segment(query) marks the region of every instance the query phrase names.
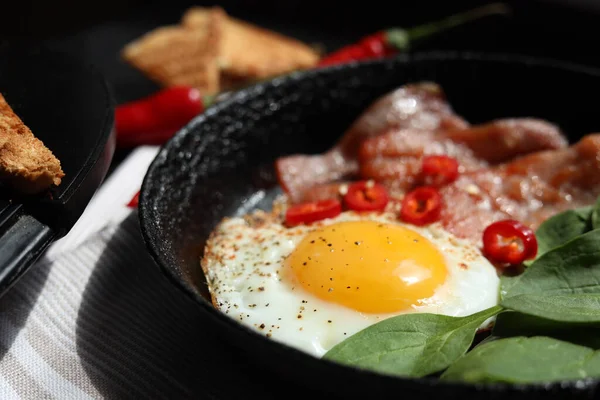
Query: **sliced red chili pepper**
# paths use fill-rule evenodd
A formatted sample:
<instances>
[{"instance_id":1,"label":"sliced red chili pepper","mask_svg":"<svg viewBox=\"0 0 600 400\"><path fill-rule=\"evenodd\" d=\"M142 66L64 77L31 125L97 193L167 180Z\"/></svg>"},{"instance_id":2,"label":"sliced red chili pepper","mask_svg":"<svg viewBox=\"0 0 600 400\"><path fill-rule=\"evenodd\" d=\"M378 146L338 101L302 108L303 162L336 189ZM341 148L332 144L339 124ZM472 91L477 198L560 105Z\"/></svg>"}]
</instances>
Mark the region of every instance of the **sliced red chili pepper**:
<instances>
[{"instance_id":1,"label":"sliced red chili pepper","mask_svg":"<svg viewBox=\"0 0 600 400\"><path fill-rule=\"evenodd\" d=\"M403 221L420 226L429 224L438 220L441 214L443 203L442 198L438 190L434 187L426 186L422 186L406 194L401 204L400 217Z\"/></svg>"},{"instance_id":2,"label":"sliced red chili pepper","mask_svg":"<svg viewBox=\"0 0 600 400\"><path fill-rule=\"evenodd\" d=\"M424 180L427 185L441 186L455 181L459 175L459 165L457 160L451 157L444 155L430 155L424 157L422 161L422 168L421 172Z\"/></svg>"},{"instance_id":3,"label":"sliced red chili pepper","mask_svg":"<svg viewBox=\"0 0 600 400\"><path fill-rule=\"evenodd\" d=\"M140 192L138 191L133 197L127 205L127 207L132 208L137 208L139 203L139 198Z\"/></svg>"},{"instance_id":4,"label":"sliced red chili pepper","mask_svg":"<svg viewBox=\"0 0 600 400\"><path fill-rule=\"evenodd\" d=\"M497 262L512 265L517 265L536 256L538 249L537 239L533 230L527 226L515 220L503 220L491 224L484 230L483 237L483 251L485 256L491 260Z\"/></svg>"},{"instance_id":5,"label":"sliced red chili pepper","mask_svg":"<svg viewBox=\"0 0 600 400\"><path fill-rule=\"evenodd\" d=\"M302 224L309 224L313 222L328 218L333 218L341 213L341 202L335 199L330 199L316 202L306 203L291 206L286 213L286 223L291 226Z\"/></svg>"},{"instance_id":6,"label":"sliced red chili pepper","mask_svg":"<svg viewBox=\"0 0 600 400\"><path fill-rule=\"evenodd\" d=\"M380 184L370 181L360 181L350 185L344 198L345 205L350 209L356 211L380 211L384 210L389 200L389 197L386 188Z\"/></svg>"}]
</instances>

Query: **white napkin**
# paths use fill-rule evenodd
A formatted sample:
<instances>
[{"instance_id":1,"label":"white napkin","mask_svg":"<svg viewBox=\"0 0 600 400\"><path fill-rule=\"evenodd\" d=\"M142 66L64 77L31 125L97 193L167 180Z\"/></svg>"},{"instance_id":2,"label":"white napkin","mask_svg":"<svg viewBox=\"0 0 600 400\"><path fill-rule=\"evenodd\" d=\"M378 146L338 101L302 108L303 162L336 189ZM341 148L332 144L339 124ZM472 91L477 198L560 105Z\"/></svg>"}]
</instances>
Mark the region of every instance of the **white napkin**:
<instances>
[{"instance_id":1,"label":"white napkin","mask_svg":"<svg viewBox=\"0 0 600 400\"><path fill-rule=\"evenodd\" d=\"M96 194L81 218L68 235L53 245L39 261L0 301L0 399L85 399L90 398L163 399L232 399L253 393L264 399L279 397L267 394L268 379L257 379L256 367L239 359L239 355L215 337L195 305L169 283L148 255L139 230L137 212L127 208L126 204L138 190L148 166L157 152L157 147L140 147L118 167Z\"/></svg>"}]
</instances>

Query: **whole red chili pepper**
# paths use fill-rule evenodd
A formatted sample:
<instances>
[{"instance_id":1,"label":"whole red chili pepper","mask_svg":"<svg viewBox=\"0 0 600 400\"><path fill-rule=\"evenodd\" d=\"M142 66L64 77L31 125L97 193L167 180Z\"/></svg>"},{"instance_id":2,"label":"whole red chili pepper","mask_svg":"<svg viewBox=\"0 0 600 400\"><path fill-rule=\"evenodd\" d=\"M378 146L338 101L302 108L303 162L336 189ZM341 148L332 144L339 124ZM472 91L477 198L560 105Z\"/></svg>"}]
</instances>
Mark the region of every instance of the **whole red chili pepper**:
<instances>
[{"instance_id":1,"label":"whole red chili pepper","mask_svg":"<svg viewBox=\"0 0 600 400\"><path fill-rule=\"evenodd\" d=\"M395 28L380 31L365 37L356 43L344 47L322 58L318 65L323 66L333 65L348 62L379 58L395 54L402 51L407 51L419 41L429 38L437 34L468 22L490 15L508 12L508 8L502 3L492 3L463 13L455 14L441 20L407 29Z\"/></svg>"},{"instance_id":2,"label":"whole red chili pepper","mask_svg":"<svg viewBox=\"0 0 600 400\"><path fill-rule=\"evenodd\" d=\"M193 118L203 112L205 108L213 98L203 97L198 89L182 86L163 89L145 98L117 106L115 112L115 119L117 142L118 147L132 147L140 145L160 145L164 143Z\"/></svg>"}]
</instances>

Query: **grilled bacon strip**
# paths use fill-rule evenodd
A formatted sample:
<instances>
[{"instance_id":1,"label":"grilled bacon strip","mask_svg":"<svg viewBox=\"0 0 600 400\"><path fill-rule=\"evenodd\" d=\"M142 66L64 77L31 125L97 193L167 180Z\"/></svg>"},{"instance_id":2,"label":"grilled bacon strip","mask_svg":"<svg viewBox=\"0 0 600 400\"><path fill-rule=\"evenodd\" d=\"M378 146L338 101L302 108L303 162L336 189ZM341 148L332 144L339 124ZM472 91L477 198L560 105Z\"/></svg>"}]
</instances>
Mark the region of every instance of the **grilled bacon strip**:
<instances>
[{"instance_id":1,"label":"grilled bacon strip","mask_svg":"<svg viewBox=\"0 0 600 400\"><path fill-rule=\"evenodd\" d=\"M359 172L358 154L361 143L366 139L377 136L392 128L425 130L435 132L449 130L464 129L470 125L455 113L446 100L445 94L437 84L426 82L403 86L383 96L368 107L350 127L337 144L326 153L318 155L291 155L278 159L275 166L279 183L292 200L297 202L302 196L302 192L308 188L355 176Z\"/></svg>"},{"instance_id":2,"label":"grilled bacon strip","mask_svg":"<svg viewBox=\"0 0 600 400\"><path fill-rule=\"evenodd\" d=\"M418 175L422 157L429 154L443 154L456 158L460 164L462 173L473 171L511 160L516 157L538 151L564 148L568 147L568 142L558 127L545 121L531 118L521 118L517 119L502 119L464 129L446 131L438 133L406 129L393 129L382 135L363 141L359 149L360 177L380 181L394 180L397 188L408 191L418 181Z\"/></svg>"}]
</instances>

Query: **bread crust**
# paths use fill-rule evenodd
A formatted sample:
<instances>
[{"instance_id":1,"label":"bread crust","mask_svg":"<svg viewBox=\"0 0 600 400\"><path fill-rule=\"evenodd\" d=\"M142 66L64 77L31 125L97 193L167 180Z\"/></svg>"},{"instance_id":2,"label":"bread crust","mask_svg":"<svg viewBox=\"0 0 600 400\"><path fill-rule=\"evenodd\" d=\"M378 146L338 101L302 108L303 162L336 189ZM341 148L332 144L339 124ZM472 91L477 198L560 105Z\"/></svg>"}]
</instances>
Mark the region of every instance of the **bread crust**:
<instances>
[{"instance_id":1,"label":"bread crust","mask_svg":"<svg viewBox=\"0 0 600 400\"><path fill-rule=\"evenodd\" d=\"M62 179L65 175L61 167L61 163L47 147L32 132L16 114L0 93L0 180L22 193L27 194L35 194L47 189L53 185L60 186Z\"/></svg>"},{"instance_id":2,"label":"bread crust","mask_svg":"<svg viewBox=\"0 0 600 400\"><path fill-rule=\"evenodd\" d=\"M317 65L320 55L316 50L300 41L229 16L222 7L209 7L193 6L184 13L179 24L160 27L149 32L126 45L121 52L122 58L129 64L163 87L182 85L197 87L204 95L213 95L222 90L230 90L255 81L269 78L296 70L310 68Z\"/></svg>"},{"instance_id":3,"label":"bread crust","mask_svg":"<svg viewBox=\"0 0 600 400\"><path fill-rule=\"evenodd\" d=\"M223 24L223 29L219 52L219 63L223 74L230 80L242 78L250 80L267 78L299 69L304 69L314 67L320 58L317 51L300 41L235 18L227 16ZM207 17L214 9L195 6L187 10L182 17L182 25L191 29L205 29Z\"/></svg>"},{"instance_id":4,"label":"bread crust","mask_svg":"<svg viewBox=\"0 0 600 400\"><path fill-rule=\"evenodd\" d=\"M223 28L224 13L216 9L206 14L203 29L191 30L178 25L160 27L149 32L125 46L122 52L122 58L128 63L162 86L168 87L181 85L195 87L208 96L214 94L220 90L219 79L219 68L217 60Z\"/></svg>"}]
</instances>

